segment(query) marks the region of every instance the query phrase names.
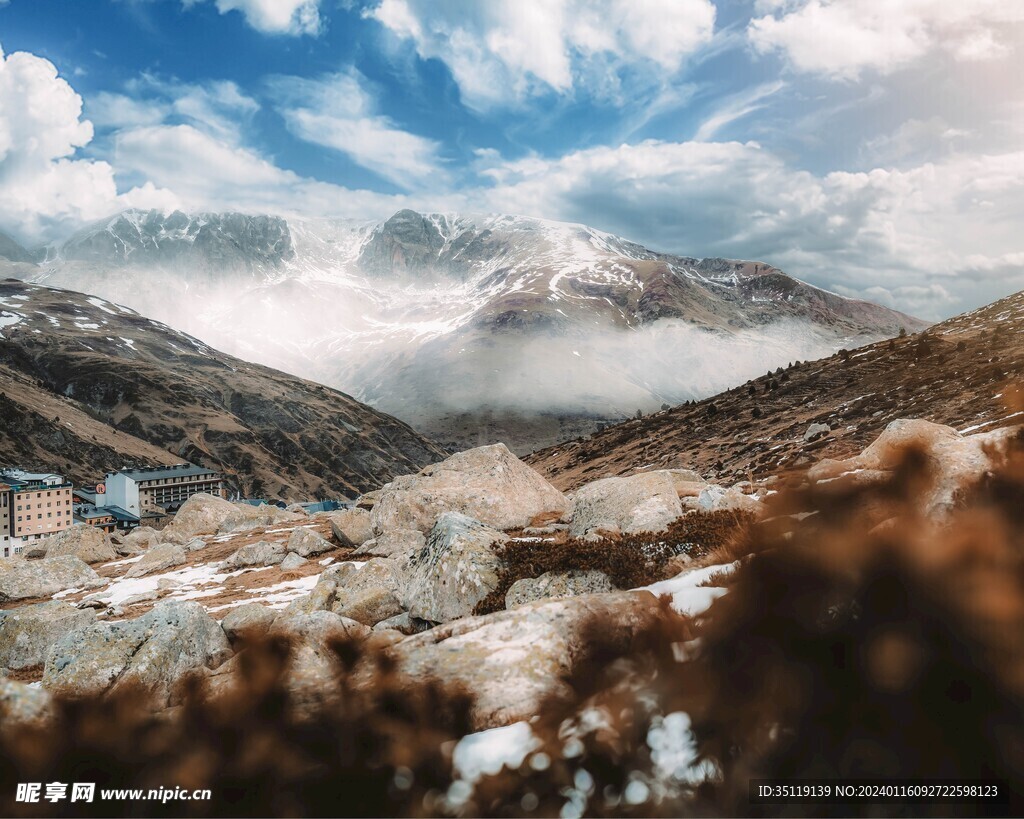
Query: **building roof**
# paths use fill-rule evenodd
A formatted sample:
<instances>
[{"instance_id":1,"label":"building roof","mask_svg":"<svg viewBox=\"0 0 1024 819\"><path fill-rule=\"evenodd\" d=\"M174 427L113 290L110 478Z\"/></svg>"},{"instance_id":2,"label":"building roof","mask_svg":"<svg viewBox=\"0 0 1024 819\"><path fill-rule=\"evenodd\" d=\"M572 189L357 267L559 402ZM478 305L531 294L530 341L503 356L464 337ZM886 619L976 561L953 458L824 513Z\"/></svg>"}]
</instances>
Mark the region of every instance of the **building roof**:
<instances>
[{"instance_id":1,"label":"building roof","mask_svg":"<svg viewBox=\"0 0 1024 819\"><path fill-rule=\"evenodd\" d=\"M65 481L63 476L55 473L46 473L30 472L15 468L8 468L4 469L0 469L0 480L9 483L15 488L22 485L33 484L41 484L47 481L54 481L59 485L64 485Z\"/></svg>"},{"instance_id":2,"label":"building roof","mask_svg":"<svg viewBox=\"0 0 1024 819\"><path fill-rule=\"evenodd\" d=\"M85 504L81 505L76 505L74 509L74 516L80 518L87 520L105 517L111 517L113 514L110 509L103 507L98 507Z\"/></svg>"},{"instance_id":3,"label":"building roof","mask_svg":"<svg viewBox=\"0 0 1024 819\"><path fill-rule=\"evenodd\" d=\"M130 469L123 469L111 474L122 474L137 482L141 481L158 480L175 477L192 477L204 475L216 476L218 473L214 470L188 463L169 466L164 466Z\"/></svg>"}]
</instances>

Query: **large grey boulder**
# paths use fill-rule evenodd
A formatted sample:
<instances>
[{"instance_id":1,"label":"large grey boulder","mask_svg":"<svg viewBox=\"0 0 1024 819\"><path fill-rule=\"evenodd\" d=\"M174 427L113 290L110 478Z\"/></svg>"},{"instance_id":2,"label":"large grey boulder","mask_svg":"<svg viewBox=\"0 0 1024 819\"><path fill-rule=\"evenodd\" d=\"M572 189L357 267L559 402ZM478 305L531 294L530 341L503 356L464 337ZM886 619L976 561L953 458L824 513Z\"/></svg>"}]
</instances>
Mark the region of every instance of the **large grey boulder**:
<instances>
[{"instance_id":1,"label":"large grey boulder","mask_svg":"<svg viewBox=\"0 0 1024 819\"><path fill-rule=\"evenodd\" d=\"M235 552L223 561L222 566L228 569L238 569L255 566L268 566L280 564L285 558L287 551L284 543L277 541L259 541L241 547Z\"/></svg>"},{"instance_id":2,"label":"large grey boulder","mask_svg":"<svg viewBox=\"0 0 1024 819\"><path fill-rule=\"evenodd\" d=\"M176 685L187 672L204 668L216 668L231 655L231 649L222 627L196 602L173 601L159 604L146 614L136 619L116 622L99 622L70 631L55 643L48 654L44 671L43 686L52 692L71 696L104 692L128 685L140 685L154 694L159 704L169 704Z\"/></svg>"},{"instance_id":3,"label":"large grey boulder","mask_svg":"<svg viewBox=\"0 0 1024 819\"><path fill-rule=\"evenodd\" d=\"M292 524L305 520L309 517L304 513L291 512L273 505L263 504L257 507L246 504L233 504L233 511L223 519L217 529L219 534L235 533L285 524Z\"/></svg>"},{"instance_id":4,"label":"large grey boulder","mask_svg":"<svg viewBox=\"0 0 1024 819\"><path fill-rule=\"evenodd\" d=\"M513 583L506 595L506 609L518 608L528 603L544 599L557 599L587 594L611 592L617 590L605 573L595 570L573 570L566 572L547 572L536 578L524 578Z\"/></svg>"},{"instance_id":5,"label":"large grey boulder","mask_svg":"<svg viewBox=\"0 0 1024 819\"><path fill-rule=\"evenodd\" d=\"M701 491L697 499L697 509L704 511L740 511L760 514L763 510L763 504L756 498L746 494L735 487L725 488L711 484Z\"/></svg>"},{"instance_id":6,"label":"large grey boulder","mask_svg":"<svg viewBox=\"0 0 1024 819\"><path fill-rule=\"evenodd\" d=\"M808 479L813 483L829 482L839 477L855 475L862 483L885 479L898 465L906 447L915 447L926 454L931 470L932 484L921 499L921 511L928 516L943 516L955 508L959 494L993 467L991 453L996 452L1019 432L1020 427L1010 427L972 435L963 435L951 427L916 419L897 419L890 423L878 438L861 453L843 461L824 459L808 470Z\"/></svg>"},{"instance_id":7,"label":"large grey boulder","mask_svg":"<svg viewBox=\"0 0 1024 819\"><path fill-rule=\"evenodd\" d=\"M0 603L51 596L56 593L70 589L88 589L100 587L107 582L79 558L72 555L28 561L24 560L0 560Z\"/></svg>"},{"instance_id":8,"label":"large grey boulder","mask_svg":"<svg viewBox=\"0 0 1024 819\"><path fill-rule=\"evenodd\" d=\"M224 520L238 509L236 505L220 497L207 493L198 493L185 500L171 523L163 530L161 539L167 542L170 534L183 538L183 543L199 534L208 534L216 532Z\"/></svg>"},{"instance_id":9,"label":"large grey boulder","mask_svg":"<svg viewBox=\"0 0 1024 819\"><path fill-rule=\"evenodd\" d=\"M132 565L125 575L129 578L141 577L146 575L170 570L186 563L187 558L185 547L176 544L166 543L154 547L144 554L141 559Z\"/></svg>"},{"instance_id":10,"label":"large grey boulder","mask_svg":"<svg viewBox=\"0 0 1024 819\"><path fill-rule=\"evenodd\" d=\"M293 552L289 552L281 562L280 567L282 571L291 571L296 570L308 563L308 560Z\"/></svg>"},{"instance_id":11,"label":"large grey boulder","mask_svg":"<svg viewBox=\"0 0 1024 819\"><path fill-rule=\"evenodd\" d=\"M419 554L426 544L426 539L423 533L416 530L404 529L396 529L382 534L366 542L353 552L353 556L364 556L369 555L389 558L404 571Z\"/></svg>"},{"instance_id":12,"label":"large grey boulder","mask_svg":"<svg viewBox=\"0 0 1024 819\"><path fill-rule=\"evenodd\" d=\"M646 592L617 592L530 603L519 608L488 615L464 618L402 640L390 649L399 674L417 682L432 680L464 687L474 698L472 717L476 730L532 719L547 697L570 694L565 679L584 656L594 623L600 624L603 638L612 650L627 650L639 630L652 625L660 612L656 596Z\"/></svg>"},{"instance_id":13,"label":"large grey boulder","mask_svg":"<svg viewBox=\"0 0 1024 819\"><path fill-rule=\"evenodd\" d=\"M497 587L501 562L491 547L496 543L504 543L509 539L505 534L461 513L444 512L430 532L424 548L408 567L403 601L411 616L433 622L446 622L472 614L476 604Z\"/></svg>"},{"instance_id":14,"label":"large grey boulder","mask_svg":"<svg viewBox=\"0 0 1024 819\"><path fill-rule=\"evenodd\" d=\"M427 533L445 511L459 512L498 529L523 528L538 520L560 518L569 507L566 498L537 472L522 462L501 443L457 453L440 463L425 468L415 475L402 476L383 487L371 513L374 532L381 533L396 529L413 529Z\"/></svg>"},{"instance_id":15,"label":"large grey boulder","mask_svg":"<svg viewBox=\"0 0 1024 819\"><path fill-rule=\"evenodd\" d=\"M26 557L37 558L45 556L53 558L68 555L73 555L90 564L108 562L117 560L118 556L107 534L99 528L83 524L78 524L40 541L26 552Z\"/></svg>"},{"instance_id":16,"label":"large grey boulder","mask_svg":"<svg viewBox=\"0 0 1024 819\"><path fill-rule=\"evenodd\" d=\"M344 547L355 548L360 546L373 537L371 516L368 510L355 508L332 512L325 515L330 522L332 533L339 544Z\"/></svg>"},{"instance_id":17,"label":"large grey boulder","mask_svg":"<svg viewBox=\"0 0 1024 819\"><path fill-rule=\"evenodd\" d=\"M91 609L79 609L69 603L58 601L48 601L41 603L0 612L0 667L17 670L42 665L50 648L64 633L95 621L96 612Z\"/></svg>"},{"instance_id":18,"label":"large grey boulder","mask_svg":"<svg viewBox=\"0 0 1024 819\"><path fill-rule=\"evenodd\" d=\"M326 540L316 531L306 528L297 528L290 534L287 545L287 551L295 553L302 557L313 557L335 549L335 545Z\"/></svg>"},{"instance_id":19,"label":"large grey boulder","mask_svg":"<svg viewBox=\"0 0 1024 819\"><path fill-rule=\"evenodd\" d=\"M221 625L227 637L233 643L239 639L264 636L273 624L277 616L277 612L257 603L247 603L231 609L223 618Z\"/></svg>"},{"instance_id":20,"label":"large grey boulder","mask_svg":"<svg viewBox=\"0 0 1024 819\"><path fill-rule=\"evenodd\" d=\"M130 545L138 547L143 550L148 549L160 542L162 533L148 526L138 526L120 537L122 545Z\"/></svg>"},{"instance_id":21,"label":"large grey boulder","mask_svg":"<svg viewBox=\"0 0 1024 819\"><path fill-rule=\"evenodd\" d=\"M310 594L291 603L286 610L287 615L310 613L320 610L332 612L365 625L370 626L404 612L404 607L400 600L400 573L389 559L376 558L363 563L343 563L324 571Z\"/></svg>"},{"instance_id":22,"label":"large grey boulder","mask_svg":"<svg viewBox=\"0 0 1024 819\"><path fill-rule=\"evenodd\" d=\"M570 531L573 536L581 537L593 532L607 531L629 533L645 531L663 531L684 512L673 476L663 470L626 477L614 477L597 480L582 487L575 493L573 515Z\"/></svg>"}]
</instances>

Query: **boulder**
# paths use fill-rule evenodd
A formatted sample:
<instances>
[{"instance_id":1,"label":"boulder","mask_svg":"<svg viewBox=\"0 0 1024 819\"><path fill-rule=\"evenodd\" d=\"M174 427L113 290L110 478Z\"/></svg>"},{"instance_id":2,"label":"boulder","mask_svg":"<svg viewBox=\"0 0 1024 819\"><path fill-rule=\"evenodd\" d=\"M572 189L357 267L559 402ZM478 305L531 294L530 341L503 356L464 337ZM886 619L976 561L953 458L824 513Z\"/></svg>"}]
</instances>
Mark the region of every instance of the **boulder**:
<instances>
[{"instance_id":1,"label":"boulder","mask_svg":"<svg viewBox=\"0 0 1024 819\"><path fill-rule=\"evenodd\" d=\"M437 680L444 684L464 687L474 698L472 717L475 731L533 718L547 697L570 694L565 679L587 653L586 644L594 624L599 622L602 635L611 651L628 649L638 631L655 623L659 610L657 598L646 592L620 592L532 602L516 609L483 616L468 617L404 639L389 650L399 674L412 681Z\"/></svg>"},{"instance_id":2,"label":"boulder","mask_svg":"<svg viewBox=\"0 0 1024 819\"><path fill-rule=\"evenodd\" d=\"M497 587L501 562L492 549L493 544L506 542L509 538L505 534L461 513L445 512L440 516L427 538L425 547L413 560L408 569L403 601L411 616L434 622L446 622L472 614L476 604Z\"/></svg>"},{"instance_id":3,"label":"boulder","mask_svg":"<svg viewBox=\"0 0 1024 819\"><path fill-rule=\"evenodd\" d=\"M384 533L365 543L353 552L353 556L364 556L369 555L388 558L394 561L401 570L405 571L423 549L426 543L426 539L423 533L415 530L398 529Z\"/></svg>"},{"instance_id":4,"label":"boulder","mask_svg":"<svg viewBox=\"0 0 1024 819\"><path fill-rule=\"evenodd\" d=\"M557 599L587 594L614 592L616 588L605 573L595 570L573 570L566 572L547 572L536 578L524 578L514 582L505 596L506 609L513 609L534 601L544 599Z\"/></svg>"},{"instance_id":5,"label":"boulder","mask_svg":"<svg viewBox=\"0 0 1024 819\"><path fill-rule=\"evenodd\" d=\"M708 485L700 494L697 499L697 509L704 511L745 511L760 514L764 507L757 498L745 494L740 490L733 487L729 488L724 488L717 485Z\"/></svg>"},{"instance_id":6,"label":"boulder","mask_svg":"<svg viewBox=\"0 0 1024 819\"><path fill-rule=\"evenodd\" d=\"M388 631L397 631L402 634L409 635L420 633L433 627L432 623L412 617L406 612L402 613L381 621L373 626L373 632Z\"/></svg>"},{"instance_id":7,"label":"boulder","mask_svg":"<svg viewBox=\"0 0 1024 819\"><path fill-rule=\"evenodd\" d=\"M294 523L306 520L308 516L304 513L289 512L274 505L263 504L257 507L246 504L232 504L234 510L223 519L217 529L218 534L234 533L275 526L287 523Z\"/></svg>"},{"instance_id":8,"label":"boulder","mask_svg":"<svg viewBox=\"0 0 1024 819\"><path fill-rule=\"evenodd\" d=\"M401 613L405 610L400 600L400 574L391 560L376 558L363 563L342 563L323 572L313 590L305 597L292 602L286 610L289 615L309 613L320 610L332 612L365 625L370 626Z\"/></svg>"},{"instance_id":9,"label":"boulder","mask_svg":"<svg viewBox=\"0 0 1024 819\"><path fill-rule=\"evenodd\" d=\"M615 477L598 480L581 487L576 493L570 533L579 538L597 530L616 530L626 533L645 531L661 532L684 513L672 476L663 470L626 477Z\"/></svg>"},{"instance_id":10,"label":"boulder","mask_svg":"<svg viewBox=\"0 0 1024 819\"><path fill-rule=\"evenodd\" d=\"M134 557L144 552L144 548L133 542L126 542L122 540L115 541L111 535L111 542L116 553L119 558Z\"/></svg>"},{"instance_id":11,"label":"boulder","mask_svg":"<svg viewBox=\"0 0 1024 819\"><path fill-rule=\"evenodd\" d=\"M314 530L306 528L296 528L291 534L287 543L287 551L295 553L302 557L312 557L336 549L335 545L331 543Z\"/></svg>"},{"instance_id":12,"label":"boulder","mask_svg":"<svg viewBox=\"0 0 1024 819\"><path fill-rule=\"evenodd\" d=\"M191 552L201 550L207 546L207 541L200 537L194 537L184 544L184 548L186 552Z\"/></svg>"},{"instance_id":13,"label":"boulder","mask_svg":"<svg viewBox=\"0 0 1024 819\"><path fill-rule=\"evenodd\" d=\"M103 530L89 525L77 524L37 543L33 549L26 553L26 557L58 557L66 555L73 555L90 564L108 562L117 560L118 556L109 538ZM44 554L37 554L40 550Z\"/></svg>"},{"instance_id":14,"label":"boulder","mask_svg":"<svg viewBox=\"0 0 1024 819\"><path fill-rule=\"evenodd\" d=\"M266 634L273 624L277 616L277 612L257 603L248 603L233 608L227 613L221 622L221 626L229 640L233 643L242 638L249 638L262 636Z\"/></svg>"},{"instance_id":15,"label":"boulder","mask_svg":"<svg viewBox=\"0 0 1024 819\"><path fill-rule=\"evenodd\" d=\"M22 560L0 560L0 604L20 600L48 597L58 592L73 589L90 589L102 586L107 582L79 558L72 555L30 561Z\"/></svg>"},{"instance_id":16,"label":"boulder","mask_svg":"<svg viewBox=\"0 0 1024 819\"><path fill-rule=\"evenodd\" d=\"M46 722L52 715L52 702L50 694L44 690L0 676L0 723L6 728L14 725Z\"/></svg>"},{"instance_id":17,"label":"boulder","mask_svg":"<svg viewBox=\"0 0 1024 819\"><path fill-rule=\"evenodd\" d=\"M127 685L140 685L154 694L158 705L170 705L174 688L185 673L202 668L216 668L231 655L230 645L221 626L196 602L169 601L160 604L138 619L114 622L99 622L70 631L57 641L48 654L44 671L43 686L52 692L72 696L110 691Z\"/></svg>"},{"instance_id":18,"label":"boulder","mask_svg":"<svg viewBox=\"0 0 1024 819\"><path fill-rule=\"evenodd\" d=\"M326 515L330 522L332 533L337 542L344 547L355 548L360 546L373 537L371 516L368 510L355 508L331 512Z\"/></svg>"},{"instance_id":19,"label":"boulder","mask_svg":"<svg viewBox=\"0 0 1024 819\"><path fill-rule=\"evenodd\" d=\"M842 461L824 459L808 471L808 481L820 483L850 476L858 479L858 483L884 480L898 466L902 451L909 446L917 447L926 454L932 473L932 485L923 498L921 511L928 516L945 515L954 508L961 492L984 475L993 465L988 453L1000 448L1020 430L1016 427L1008 427L988 432L965 436L950 427L918 419L897 419L889 424L879 437L860 454Z\"/></svg>"},{"instance_id":20,"label":"boulder","mask_svg":"<svg viewBox=\"0 0 1024 819\"><path fill-rule=\"evenodd\" d=\"M371 513L373 529L377 534L397 529L412 529L428 533L445 511L459 512L498 529L522 528L537 522L559 518L568 510L566 497L539 474L511 453L504 444L495 444L458 453L413 475L402 476L383 487Z\"/></svg>"},{"instance_id":21,"label":"boulder","mask_svg":"<svg viewBox=\"0 0 1024 819\"><path fill-rule=\"evenodd\" d=\"M803 441L809 443L824 437L831 433L831 428L828 424L822 423L811 423L803 435Z\"/></svg>"},{"instance_id":22,"label":"boulder","mask_svg":"<svg viewBox=\"0 0 1024 819\"><path fill-rule=\"evenodd\" d=\"M292 571L298 569L309 562L307 559L294 552L288 552L287 554L280 564L281 571Z\"/></svg>"},{"instance_id":23,"label":"boulder","mask_svg":"<svg viewBox=\"0 0 1024 819\"><path fill-rule=\"evenodd\" d=\"M0 611L0 667L18 670L44 664L49 649L63 633L95 621L96 612L91 609L81 610L68 603L59 601L49 601L6 611Z\"/></svg>"},{"instance_id":24,"label":"boulder","mask_svg":"<svg viewBox=\"0 0 1024 819\"><path fill-rule=\"evenodd\" d=\"M197 493L186 500L175 515L173 521L161 532L161 540L168 543L168 535L177 535L184 538L184 542L199 534L208 534L216 532L224 520L238 509L236 505L218 496L207 493Z\"/></svg>"},{"instance_id":25,"label":"boulder","mask_svg":"<svg viewBox=\"0 0 1024 819\"><path fill-rule=\"evenodd\" d=\"M160 542L162 533L148 526L139 526L124 534L121 539L123 545L133 545L143 549L148 549Z\"/></svg>"},{"instance_id":26,"label":"boulder","mask_svg":"<svg viewBox=\"0 0 1024 819\"><path fill-rule=\"evenodd\" d=\"M129 578L141 577L153 573L166 571L186 563L186 553L184 547L176 544L163 544L155 546L145 553L141 559L132 565L125 575Z\"/></svg>"},{"instance_id":27,"label":"boulder","mask_svg":"<svg viewBox=\"0 0 1024 819\"><path fill-rule=\"evenodd\" d=\"M280 542L259 541L255 543L243 546L223 561L222 566L228 569L240 569L253 566L267 566L280 564L285 558L287 551L284 544Z\"/></svg>"}]
</instances>

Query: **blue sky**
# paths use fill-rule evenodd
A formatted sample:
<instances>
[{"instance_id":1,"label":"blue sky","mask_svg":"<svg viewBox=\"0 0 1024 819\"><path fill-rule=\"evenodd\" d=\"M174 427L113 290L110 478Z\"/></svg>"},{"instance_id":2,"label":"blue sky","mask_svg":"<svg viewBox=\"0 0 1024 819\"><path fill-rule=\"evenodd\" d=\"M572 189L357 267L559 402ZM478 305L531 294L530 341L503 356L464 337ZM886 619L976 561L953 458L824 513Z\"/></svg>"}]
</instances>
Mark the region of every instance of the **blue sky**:
<instances>
[{"instance_id":1,"label":"blue sky","mask_svg":"<svg viewBox=\"0 0 1024 819\"><path fill-rule=\"evenodd\" d=\"M1024 243L1019 226L1024 206L1024 91L1024 4L987 0L508 0L0 0L0 226L27 243L51 240L127 206L255 211L375 219L401 208L519 213L584 222L670 252L765 259L808 281L935 319L1024 288Z\"/></svg>"}]
</instances>

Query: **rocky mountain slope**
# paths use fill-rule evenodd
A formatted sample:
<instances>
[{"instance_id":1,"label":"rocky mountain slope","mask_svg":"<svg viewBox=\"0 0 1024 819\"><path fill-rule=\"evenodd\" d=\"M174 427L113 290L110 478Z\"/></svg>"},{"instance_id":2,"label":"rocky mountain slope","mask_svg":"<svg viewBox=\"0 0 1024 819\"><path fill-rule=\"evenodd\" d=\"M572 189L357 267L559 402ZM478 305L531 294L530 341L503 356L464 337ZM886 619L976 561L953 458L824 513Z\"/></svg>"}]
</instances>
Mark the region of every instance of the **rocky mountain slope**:
<instances>
[{"instance_id":1,"label":"rocky mountain slope","mask_svg":"<svg viewBox=\"0 0 1024 819\"><path fill-rule=\"evenodd\" d=\"M35 261L33 254L23 247L11 237L0 231L0 259L4 259L13 262L18 262L27 263Z\"/></svg>"},{"instance_id":2,"label":"rocky mountain slope","mask_svg":"<svg viewBox=\"0 0 1024 819\"><path fill-rule=\"evenodd\" d=\"M861 449L895 418L914 417L949 425L963 432L994 429L1021 422L1021 407L1008 406L1009 391L1024 380L1024 292L938 324L921 334L879 342L821 360L805 362L770 373L705 400L659 412L536 453L527 460L563 490L599 477L681 466L697 470L706 476L739 480L765 477L793 467L805 466L822 457L844 457ZM826 425L811 442L805 439L812 424Z\"/></svg>"},{"instance_id":3,"label":"rocky mountain slope","mask_svg":"<svg viewBox=\"0 0 1024 819\"><path fill-rule=\"evenodd\" d=\"M224 470L232 486L245 494L291 497L354 495L443 457L444 452L399 421L370 408L335 390L228 356L187 335L112 302L71 291L7 280L0 282L0 365L4 379L0 460L53 469L60 465L81 481L83 471L123 465L125 459L144 461L192 461Z\"/></svg>"},{"instance_id":4,"label":"rocky mountain slope","mask_svg":"<svg viewBox=\"0 0 1024 819\"><path fill-rule=\"evenodd\" d=\"M522 217L425 214L402 210L380 224L231 214L192 214L127 211L45 249L46 261L33 268L12 270L11 276L88 291L130 306L238 356L329 384L400 418L452 449L502 440L520 452L593 430L598 422L709 395L793 358L809 358L924 325L911 318L867 302L849 299L809 286L764 263L670 256L588 227Z\"/></svg>"}]
</instances>

